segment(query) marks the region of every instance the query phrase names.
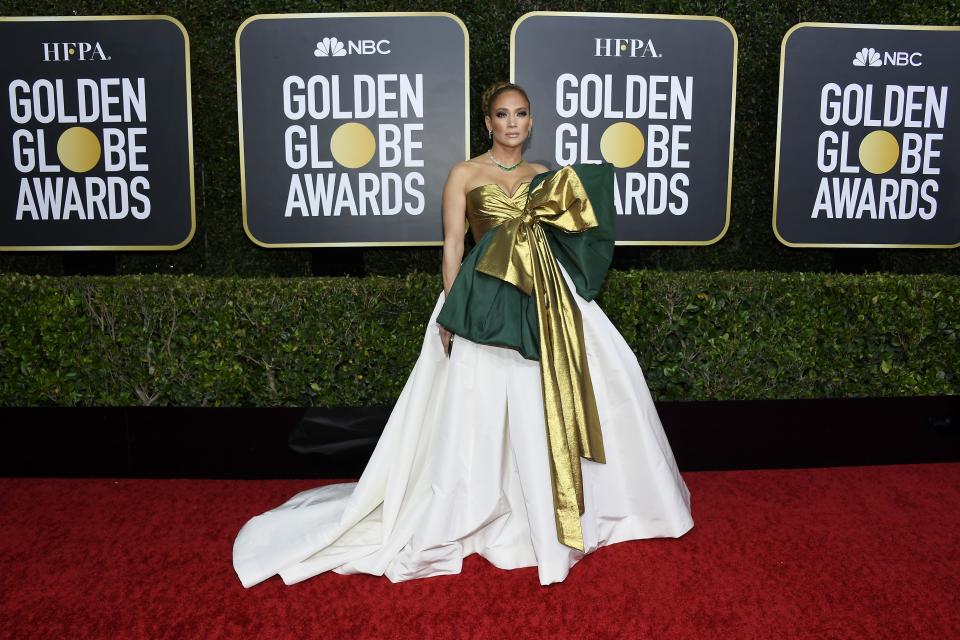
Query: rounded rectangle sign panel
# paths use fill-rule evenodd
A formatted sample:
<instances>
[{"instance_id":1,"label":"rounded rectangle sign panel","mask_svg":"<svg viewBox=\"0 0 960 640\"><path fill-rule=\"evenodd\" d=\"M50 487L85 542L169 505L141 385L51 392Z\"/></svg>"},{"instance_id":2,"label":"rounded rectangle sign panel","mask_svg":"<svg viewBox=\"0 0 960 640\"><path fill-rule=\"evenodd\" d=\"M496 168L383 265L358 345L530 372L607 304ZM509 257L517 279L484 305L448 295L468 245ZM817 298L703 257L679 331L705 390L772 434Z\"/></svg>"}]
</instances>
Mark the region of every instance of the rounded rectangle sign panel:
<instances>
[{"instance_id":1,"label":"rounded rectangle sign panel","mask_svg":"<svg viewBox=\"0 0 960 640\"><path fill-rule=\"evenodd\" d=\"M535 126L525 157L555 167L576 163L609 162L615 166L615 196L617 212L617 245L707 245L718 241L729 227L737 56L737 36L731 24L717 17L639 14L543 12L526 13L514 25L511 37L511 78L528 92Z\"/></svg>"},{"instance_id":2,"label":"rounded rectangle sign panel","mask_svg":"<svg viewBox=\"0 0 960 640\"><path fill-rule=\"evenodd\" d=\"M960 113L947 97L960 89L960 27L801 23L789 29L782 41L772 230L781 243L795 247L949 248L960 246L960 139L957 135Z\"/></svg>"},{"instance_id":3,"label":"rounded rectangle sign panel","mask_svg":"<svg viewBox=\"0 0 960 640\"><path fill-rule=\"evenodd\" d=\"M166 15L143 16L105 16L0 18L0 83L5 89L0 129L6 155L0 175L0 251L115 250L177 250L191 241L196 228L190 100L189 41L182 23Z\"/></svg>"},{"instance_id":4,"label":"rounded rectangle sign panel","mask_svg":"<svg viewBox=\"0 0 960 640\"><path fill-rule=\"evenodd\" d=\"M236 53L244 229L251 240L262 247L297 247L398 245L437 245L442 243L442 190L449 168L468 157L468 35L461 20L443 11L418 13L261 14L247 19L236 32Z\"/></svg>"}]
</instances>

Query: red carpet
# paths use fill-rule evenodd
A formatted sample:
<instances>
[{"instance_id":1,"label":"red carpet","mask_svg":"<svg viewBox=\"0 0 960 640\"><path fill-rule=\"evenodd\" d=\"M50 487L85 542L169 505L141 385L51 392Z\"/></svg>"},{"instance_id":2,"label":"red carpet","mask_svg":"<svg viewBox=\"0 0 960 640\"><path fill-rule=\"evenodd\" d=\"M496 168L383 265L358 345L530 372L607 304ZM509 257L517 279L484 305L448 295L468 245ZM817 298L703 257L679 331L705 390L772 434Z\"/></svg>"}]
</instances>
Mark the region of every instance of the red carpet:
<instances>
[{"instance_id":1,"label":"red carpet","mask_svg":"<svg viewBox=\"0 0 960 640\"><path fill-rule=\"evenodd\" d=\"M960 553L960 463L871 467L684 473L693 497L694 529L683 538L627 542L599 550L576 566L565 583L540 588L534 569L499 571L477 556L466 558L462 574L394 584L381 577L326 574L289 588L276 578L245 591L230 565L232 537L247 518L274 506L317 481L255 481L0 479L0 637L47 638L306 638L368 637L707 638L960 638Z\"/></svg>"}]
</instances>

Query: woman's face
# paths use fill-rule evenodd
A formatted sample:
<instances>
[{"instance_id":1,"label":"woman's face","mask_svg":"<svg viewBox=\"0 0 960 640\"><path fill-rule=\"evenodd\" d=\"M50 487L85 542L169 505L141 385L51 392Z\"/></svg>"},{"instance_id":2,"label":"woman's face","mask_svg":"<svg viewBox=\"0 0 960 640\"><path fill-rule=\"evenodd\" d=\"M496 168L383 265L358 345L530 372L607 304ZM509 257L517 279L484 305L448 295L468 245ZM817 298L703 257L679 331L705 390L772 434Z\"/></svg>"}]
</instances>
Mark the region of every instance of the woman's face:
<instances>
[{"instance_id":1,"label":"woman's face","mask_svg":"<svg viewBox=\"0 0 960 640\"><path fill-rule=\"evenodd\" d=\"M508 90L496 96L491 106L490 114L484 117L488 130L492 131L494 140L503 146L512 147L522 145L529 135L533 120L529 108L529 104L520 92L512 90Z\"/></svg>"}]
</instances>

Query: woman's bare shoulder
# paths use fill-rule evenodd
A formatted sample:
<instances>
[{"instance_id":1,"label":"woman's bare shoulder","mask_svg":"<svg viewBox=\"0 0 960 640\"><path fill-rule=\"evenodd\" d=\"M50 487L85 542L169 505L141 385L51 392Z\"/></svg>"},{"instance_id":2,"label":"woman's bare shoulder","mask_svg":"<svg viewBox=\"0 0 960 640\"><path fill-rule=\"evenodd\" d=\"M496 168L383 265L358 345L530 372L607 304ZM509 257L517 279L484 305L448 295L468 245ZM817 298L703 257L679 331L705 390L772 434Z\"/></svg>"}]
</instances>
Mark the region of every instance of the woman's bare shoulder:
<instances>
[{"instance_id":1,"label":"woman's bare shoulder","mask_svg":"<svg viewBox=\"0 0 960 640\"><path fill-rule=\"evenodd\" d=\"M452 166L449 173L448 181L462 184L466 184L475 181L475 179L485 168L485 164L481 161L482 155L468 160L460 161Z\"/></svg>"},{"instance_id":2,"label":"woman's bare shoulder","mask_svg":"<svg viewBox=\"0 0 960 640\"><path fill-rule=\"evenodd\" d=\"M534 169L538 173L544 173L549 171L549 168L545 165L538 163L529 163L530 167Z\"/></svg>"}]
</instances>

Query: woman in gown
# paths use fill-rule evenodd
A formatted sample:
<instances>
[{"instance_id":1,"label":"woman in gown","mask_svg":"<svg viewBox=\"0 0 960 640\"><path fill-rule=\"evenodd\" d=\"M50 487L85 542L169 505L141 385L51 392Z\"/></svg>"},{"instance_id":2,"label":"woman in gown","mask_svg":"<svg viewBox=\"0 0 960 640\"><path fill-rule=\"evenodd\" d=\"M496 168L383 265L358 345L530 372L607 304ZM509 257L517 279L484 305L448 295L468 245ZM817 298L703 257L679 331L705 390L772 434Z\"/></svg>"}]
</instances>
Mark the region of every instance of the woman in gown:
<instances>
[{"instance_id":1,"label":"woman in gown","mask_svg":"<svg viewBox=\"0 0 960 640\"><path fill-rule=\"evenodd\" d=\"M359 482L327 485L302 492L245 524L234 541L233 565L245 588L278 574L289 585L326 571L382 575L394 582L460 572L463 557L476 552L501 569L537 566L541 585L563 581L574 564L599 547L627 540L680 536L692 528L690 494L680 475L636 356L593 299L612 258L615 219L611 165L575 165L550 172L542 165L521 162L521 150L534 122L526 92L512 83L496 83L483 94L484 120L492 143L489 151L451 169L443 193L443 286L425 331L421 352ZM463 257L467 222L476 245Z\"/></svg>"}]
</instances>

